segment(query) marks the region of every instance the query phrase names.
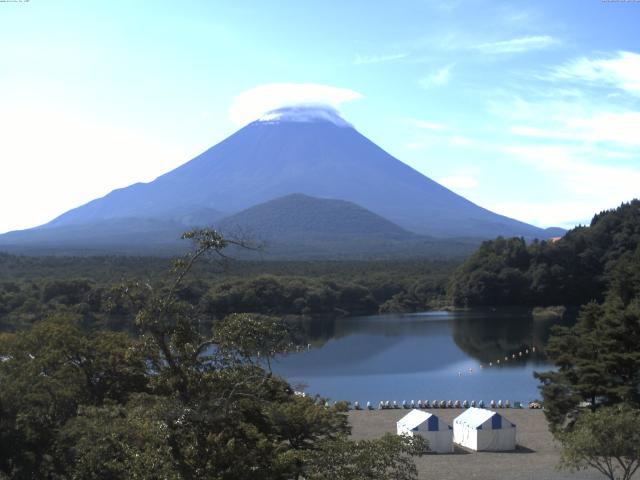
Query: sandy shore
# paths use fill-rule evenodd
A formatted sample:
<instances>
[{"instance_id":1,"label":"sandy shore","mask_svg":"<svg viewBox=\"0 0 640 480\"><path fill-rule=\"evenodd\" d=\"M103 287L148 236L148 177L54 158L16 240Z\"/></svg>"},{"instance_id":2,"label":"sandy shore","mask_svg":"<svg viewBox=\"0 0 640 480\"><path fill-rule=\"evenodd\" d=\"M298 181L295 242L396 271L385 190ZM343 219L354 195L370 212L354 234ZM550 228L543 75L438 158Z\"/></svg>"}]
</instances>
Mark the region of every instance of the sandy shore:
<instances>
[{"instance_id":1,"label":"sandy shore","mask_svg":"<svg viewBox=\"0 0 640 480\"><path fill-rule=\"evenodd\" d=\"M555 468L559 460L559 447L550 434L542 411L525 409L503 409L498 411L507 419L516 424L518 449L514 452L478 452L470 453L457 448L454 454L429 454L416 459L421 479L454 480L464 479L485 480L592 480L606 478L593 469L575 473L559 472ZM353 411L349 413L349 419L353 429L352 436L357 439L369 439L376 438L387 432L396 433L396 422L409 410ZM453 419L463 411L462 409L437 409L428 410L450 425ZM640 474L633 477L640 478Z\"/></svg>"}]
</instances>

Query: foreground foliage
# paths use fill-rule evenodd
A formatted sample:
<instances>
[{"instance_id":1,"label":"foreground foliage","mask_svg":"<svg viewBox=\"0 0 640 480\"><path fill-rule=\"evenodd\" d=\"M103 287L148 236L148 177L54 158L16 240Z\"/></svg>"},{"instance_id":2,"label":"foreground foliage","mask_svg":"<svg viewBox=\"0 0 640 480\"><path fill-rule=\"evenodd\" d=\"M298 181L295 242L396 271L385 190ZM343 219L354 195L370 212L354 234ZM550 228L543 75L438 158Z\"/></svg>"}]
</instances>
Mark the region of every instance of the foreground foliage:
<instances>
[{"instance_id":1,"label":"foreground foliage","mask_svg":"<svg viewBox=\"0 0 640 480\"><path fill-rule=\"evenodd\" d=\"M312 480L332 480L336 479L361 480L380 479L409 480L417 477L417 470L411 456L420 455L426 450L426 442L418 435L414 437L386 434L379 440L363 440L356 442L351 442L343 438L333 441L324 441L320 443L318 449L308 451L304 453L310 467L305 473L305 478Z\"/></svg>"},{"instance_id":2,"label":"foreground foliage","mask_svg":"<svg viewBox=\"0 0 640 480\"><path fill-rule=\"evenodd\" d=\"M410 457L424 452L424 443L393 436L374 441L354 442L348 440L349 429L344 403L325 408L322 401L296 395L284 380L272 374L265 359L292 348L294 338L286 323L276 318L253 314L233 315L211 322L182 293L183 281L200 257L210 253L220 255L229 242L213 231L203 230L185 235L196 243L194 252L175 264L175 281L158 289L149 284L132 283L121 290L123 300L136 312L136 335L101 331L87 331L75 316L55 314L24 331L3 334L0 338L0 474L15 479L49 478L56 479L154 479L257 479L332 478L336 479L415 478L416 472Z\"/></svg>"},{"instance_id":3,"label":"foreground foliage","mask_svg":"<svg viewBox=\"0 0 640 480\"><path fill-rule=\"evenodd\" d=\"M605 302L601 304L589 303L582 308L578 322L572 327L556 327L547 347L547 356L559 368L555 371L536 374L543 383L541 389L545 402L545 412L554 430L571 424L581 411L580 406L584 401L594 410L600 405L611 405L624 404L634 408L640 408L640 278L640 246L636 253L625 257L624 261L612 273L611 286Z\"/></svg>"},{"instance_id":4,"label":"foreground foliage","mask_svg":"<svg viewBox=\"0 0 640 480\"><path fill-rule=\"evenodd\" d=\"M574 470L593 467L610 479L630 479L639 466L640 456L640 245L634 252L624 254L610 272L608 293L604 302L600 304L593 302L583 306L578 322L572 327L557 327L547 346L547 356L557 365L557 370L536 374L542 382L541 390L545 405L545 413L553 433L563 444L562 467Z\"/></svg>"},{"instance_id":5,"label":"foreground foliage","mask_svg":"<svg viewBox=\"0 0 640 480\"><path fill-rule=\"evenodd\" d=\"M633 410L628 408L604 407L594 412L585 413L581 416L572 430L559 436L563 446L561 467L574 471L586 469L590 467L595 469L611 480L630 480L640 466L640 410Z\"/></svg>"}]
</instances>

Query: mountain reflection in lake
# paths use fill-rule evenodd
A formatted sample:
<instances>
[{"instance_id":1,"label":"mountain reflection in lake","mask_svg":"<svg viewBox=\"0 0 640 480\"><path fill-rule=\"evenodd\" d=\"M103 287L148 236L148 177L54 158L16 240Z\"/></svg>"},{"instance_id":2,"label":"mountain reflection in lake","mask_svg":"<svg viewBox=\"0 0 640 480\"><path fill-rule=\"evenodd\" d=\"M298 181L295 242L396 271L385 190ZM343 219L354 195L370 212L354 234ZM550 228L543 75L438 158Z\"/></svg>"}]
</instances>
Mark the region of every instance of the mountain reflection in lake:
<instances>
[{"instance_id":1,"label":"mountain reflection in lake","mask_svg":"<svg viewBox=\"0 0 640 480\"><path fill-rule=\"evenodd\" d=\"M552 368L544 361L543 352L552 322L534 321L526 311L496 311L436 312L309 320L300 324L308 335L310 346L308 350L279 358L274 365L274 370L295 385L306 385L305 391L338 400L358 401L364 405L368 400L376 405L381 400L465 400L506 400L527 402L539 396L533 372Z\"/></svg>"}]
</instances>

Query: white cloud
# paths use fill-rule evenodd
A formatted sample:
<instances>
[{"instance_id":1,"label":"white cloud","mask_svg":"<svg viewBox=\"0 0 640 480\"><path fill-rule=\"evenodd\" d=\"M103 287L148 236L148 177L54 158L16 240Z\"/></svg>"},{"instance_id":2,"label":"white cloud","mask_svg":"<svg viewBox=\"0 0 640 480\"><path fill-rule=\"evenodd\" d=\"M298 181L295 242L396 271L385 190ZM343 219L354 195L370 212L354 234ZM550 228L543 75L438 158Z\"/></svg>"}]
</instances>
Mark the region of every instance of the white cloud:
<instances>
[{"instance_id":1,"label":"white cloud","mask_svg":"<svg viewBox=\"0 0 640 480\"><path fill-rule=\"evenodd\" d=\"M640 95L640 54L626 51L619 51L615 56L604 59L590 59L585 57L574 60L553 69L549 77L545 78L586 82L602 86L614 87L635 95Z\"/></svg>"},{"instance_id":2,"label":"white cloud","mask_svg":"<svg viewBox=\"0 0 640 480\"><path fill-rule=\"evenodd\" d=\"M451 71L454 65L450 64L426 76L419 80L419 83L422 88L427 89L443 86L449 82Z\"/></svg>"},{"instance_id":3,"label":"white cloud","mask_svg":"<svg viewBox=\"0 0 640 480\"><path fill-rule=\"evenodd\" d=\"M450 189L456 191L466 191L474 189L479 185L478 178L480 171L477 167L471 166L455 168L452 174L438 179L438 182Z\"/></svg>"},{"instance_id":4,"label":"white cloud","mask_svg":"<svg viewBox=\"0 0 640 480\"><path fill-rule=\"evenodd\" d=\"M623 51L602 60L579 59L547 70L544 76L536 76L544 90L523 85L513 93L498 91L497 95L510 97L504 102L488 102L488 111L497 117L496 126L508 134L503 145L514 145L507 148L497 147L509 160L521 164L514 166L513 171L529 170L528 177L535 178L541 195L537 198L503 202L496 198L494 203L484 201L483 205L495 211L538 225L570 226L575 223L589 221L593 214L605 208L613 208L640 195L640 168L637 161L640 157L640 112L636 107L636 99L629 94L640 93L640 55ZM608 88L595 90L594 86ZM615 92L615 97L607 96Z\"/></svg>"},{"instance_id":5,"label":"white cloud","mask_svg":"<svg viewBox=\"0 0 640 480\"><path fill-rule=\"evenodd\" d=\"M448 129L444 124L434 122L411 118L406 118L405 121L411 126L426 130L435 131L442 131Z\"/></svg>"},{"instance_id":6,"label":"white cloud","mask_svg":"<svg viewBox=\"0 0 640 480\"><path fill-rule=\"evenodd\" d=\"M483 206L497 213L534 225L544 228L549 227L560 227L569 229L574 227L579 224L588 224L596 211L603 210L602 205L588 205L583 202L561 201L552 198L546 202L543 198L539 201L521 202L509 200L508 202L494 201L483 202ZM617 205L610 205L611 209Z\"/></svg>"},{"instance_id":7,"label":"white cloud","mask_svg":"<svg viewBox=\"0 0 640 480\"><path fill-rule=\"evenodd\" d=\"M638 187L640 183L640 170L628 166L600 164L590 159L595 153L587 147L578 147L538 145L522 145L503 148L504 152L510 155L514 160L522 162L539 169L560 185L575 199L574 203L582 206L582 214L572 213L574 218L580 218L600 210L605 206L610 208L639 196Z\"/></svg>"},{"instance_id":8,"label":"white cloud","mask_svg":"<svg viewBox=\"0 0 640 480\"><path fill-rule=\"evenodd\" d=\"M361 65L383 63L402 59L407 57L409 55L406 53L395 53L397 54L377 55L357 55L354 61L354 65Z\"/></svg>"},{"instance_id":9,"label":"white cloud","mask_svg":"<svg viewBox=\"0 0 640 480\"><path fill-rule=\"evenodd\" d=\"M616 102L605 99L598 95L589 95L585 94L576 101L564 100L550 100L546 97L537 97L532 102L518 98L502 103L489 102L487 111L507 121L507 128L513 135L558 141L577 142L593 145L598 143L600 148L623 148L637 154L640 146L640 111L628 109L630 102Z\"/></svg>"},{"instance_id":10,"label":"white cloud","mask_svg":"<svg viewBox=\"0 0 640 480\"><path fill-rule=\"evenodd\" d=\"M612 142L631 146L640 147L640 112L629 111L622 113L604 113L588 118L578 118L568 119L565 124L570 131L578 132L584 136L585 140L589 140L599 142Z\"/></svg>"},{"instance_id":11,"label":"white cloud","mask_svg":"<svg viewBox=\"0 0 640 480\"><path fill-rule=\"evenodd\" d=\"M595 213L610 208L614 208L622 203L638 197L639 193L637 187L640 183L640 171L630 166L603 164L593 160L600 156L589 148L582 146L540 145L518 145L505 147L501 149L511 161L520 163L527 167L532 167L542 175L537 181L537 187L541 194L536 197L522 201L515 199L504 201L498 198L482 201L483 206L501 214L543 227L556 226L571 228L579 223L588 224Z\"/></svg>"},{"instance_id":12,"label":"white cloud","mask_svg":"<svg viewBox=\"0 0 640 480\"><path fill-rule=\"evenodd\" d=\"M549 96L534 92L530 101L517 97L503 103L489 103L489 111L504 122L504 128L510 135L505 141L515 145L500 149L509 158L536 170L540 190L547 193L527 203L507 202L482 205L504 214L539 225L552 225L567 226L590 219L593 214L605 208L613 208L640 195L640 169L635 161L640 158L640 112L629 108L634 104L628 101L613 101L585 88L575 100L560 97L554 98L555 85L548 89ZM561 82L557 85L562 89L566 86Z\"/></svg>"},{"instance_id":13,"label":"white cloud","mask_svg":"<svg viewBox=\"0 0 640 480\"><path fill-rule=\"evenodd\" d=\"M237 125L244 125L260 117L269 111L288 106L305 105L325 105L337 110L340 105L346 102L362 98L361 94L351 89L334 87L327 85L308 83L274 83L259 86L246 91L236 96L229 110L229 118Z\"/></svg>"},{"instance_id":14,"label":"white cloud","mask_svg":"<svg viewBox=\"0 0 640 480\"><path fill-rule=\"evenodd\" d=\"M404 145L405 149L410 150L420 150L425 149L427 145L424 144L419 142L409 142Z\"/></svg>"},{"instance_id":15,"label":"white cloud","mask_svg":"<svg viewBox=\"0 0 640 480\"><path fill-rule=\"evenodd\" d=\"M450 189L455 191L466 190L470 190L476 188L478 185L478 181L474 176L466 175L454 175L439 179L439 183Z\"/></svg>"},{"instance_id":16,"label":"white cloud","mask_svg":"<svg viewBox=\"0 0 640 480\"><path fill-rule=\"evenodd\" d=\"M517 135L542 138L571 140L585 142L609 142L631 147L640 147L640 112L629 111L621 113L602 113L587 117L569 117L562 121L551 129L517 125L510 128L511 132Z\"/></svg>"},{"instance_id":17,"label":"white cloud","mask_svg":"<svg viewBox=\"0 0 640 480\"><path fill-rule=\"evenodd\" d=\"M515 38L507 40L494 42L484 43L475 46L474 48L484 53L491 54L519 53L548 48L558 43L559 41L548 35L542 36L531 36Z\"/></svg>"},{"instance_id":18,"label":"white cloud","mask_svg":"<svg viewBox=\"0 0 640 480\"><path fill-rule=\"evenodd\" d=\"M405 149L410 150L420 150L430 146L461 147L465 147L474 143L473 139L456 133L455 129L442 123L406 117L401 119L404 123L417 129L414 133L414 137L411 141L404 144Z\"/></svg>"}]
</instances>

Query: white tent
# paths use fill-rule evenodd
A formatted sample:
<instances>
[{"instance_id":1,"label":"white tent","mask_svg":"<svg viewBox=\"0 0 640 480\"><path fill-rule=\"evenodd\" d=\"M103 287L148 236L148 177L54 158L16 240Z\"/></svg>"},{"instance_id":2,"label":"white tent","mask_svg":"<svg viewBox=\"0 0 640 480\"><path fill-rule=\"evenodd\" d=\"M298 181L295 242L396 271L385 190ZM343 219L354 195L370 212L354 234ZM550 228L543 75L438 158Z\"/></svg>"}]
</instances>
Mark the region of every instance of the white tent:
<instances>
[{"instance_id":1,"label":"white tent","mask_svg":"<svg viewBox=\"0 0 640 480\"><path fill-rule=\"evenodd\" d=\"M507 420L498 413L493 411L477 408L470 408L454 419L453 424L453 442L467 448L477 451L502 451L515 450L516 446L516 426Z\"/></svg>"},{"instance_id":2,"label":"white tent","mask_svg":"<svg viewBox=\"0 0 640 480\"><path fill-rule=\"evenodd\" d=\"M451 427L439 420L437 416L421 410L414 409L397 422L397 434L412 436L418 434L428 441L429 449L434 452L441 453L448 453L453 452L452 433Z\"/></svg>"}]
</instances>

